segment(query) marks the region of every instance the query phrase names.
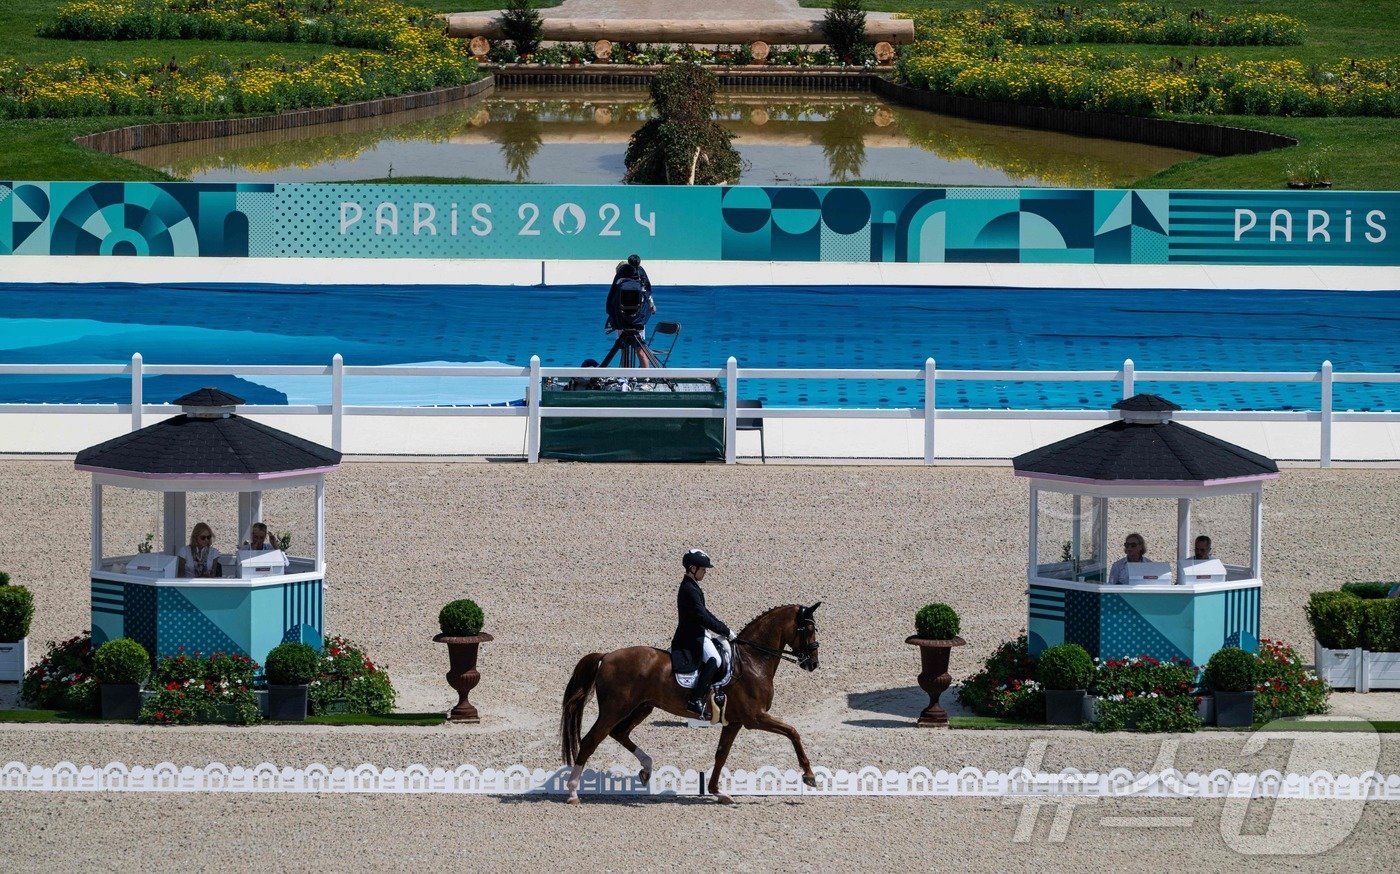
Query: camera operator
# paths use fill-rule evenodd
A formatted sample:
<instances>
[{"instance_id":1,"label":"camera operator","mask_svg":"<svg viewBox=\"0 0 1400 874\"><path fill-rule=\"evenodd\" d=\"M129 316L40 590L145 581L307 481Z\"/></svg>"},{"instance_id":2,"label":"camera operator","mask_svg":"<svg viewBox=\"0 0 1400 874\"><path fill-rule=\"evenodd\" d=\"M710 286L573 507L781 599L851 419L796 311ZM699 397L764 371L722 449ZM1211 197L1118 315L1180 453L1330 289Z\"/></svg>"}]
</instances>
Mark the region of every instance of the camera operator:
<instances>
[{"instance_id":1,"label":"camera operator","mask_svg":"<svg viewBox=\"0 0 1400 874\"><path fill-rule=\"evenodd\" d=\"M607 328L631 334L641 345L645 346L645 332L647 320L657 311L650 281L638 255L632 254L626 261L618 263L606 302ZM646 356L642 356L644 365Z\"/></svg>"}]
</instances>

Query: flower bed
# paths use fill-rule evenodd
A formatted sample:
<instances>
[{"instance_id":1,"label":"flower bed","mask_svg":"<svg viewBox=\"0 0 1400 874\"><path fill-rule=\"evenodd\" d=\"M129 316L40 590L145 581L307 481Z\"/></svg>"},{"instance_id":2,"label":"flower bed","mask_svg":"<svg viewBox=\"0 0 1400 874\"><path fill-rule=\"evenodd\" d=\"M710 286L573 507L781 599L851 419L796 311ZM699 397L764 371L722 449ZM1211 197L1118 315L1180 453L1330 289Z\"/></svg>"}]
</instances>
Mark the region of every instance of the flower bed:
<instances>
[{"instance_id":1,"label":"flower bed","mask_svg":"<svg viewBox=\"0 0 1400 874\"><path fill-rule=\"evenodd\" d=\"M1035 679L1035 660L1028 655L1028 637L1023 633L1015 640L1004 643L988 658L982 670L962 683L957 694L959 702L979 715L1026 721L1041 722L1044 718L1044 695L1040 685Z\"/></svg>"},{"instance_id":2,"label":"flower bed","mask_svg":"<svg viewBox=\"0 0 1400 874\"><path fill-rule=\"evenodd\" d=\"M1202 725L1197 709L1201 699L1195 692L1197 685L1197 670L1189 660L1175 658L1165 662L1149 656L1142 656L1098 662L1092 689L1097 699L1095 730L1108 731L1130 728L1145 732L1192 732Z\"/></svg>"},{"instance_id":3,"label":"flower bed","mask_svg":"<svg viewBox=\"0 0 1400 874\"><path fill-rule=\"evenodd\" d=\"M1047 23L1044 9L997 7L987 14L926 12L915 14L917 42L902 53L896 72L902 81L937 92L979 99L1058 108L1149 115L1176 113L1312 116L1343 115L1400 116L1400 58L1362 59L1341 58L1331 65L1309 66L1295 60L1234 61L1218 55L1150 60L1086 49L1046 50L1035 46L1063 42L1153 42L1166 41L1165 25L1150 22L1134 28L1122 17L1119 25L1097 29L1080 27L1071 11L1069 26ZM1284 26L1280 16L1248 16L1238 19L1214 19L1206 13L1194 26L1204 42L1179 42L1191 45L1288 44L1260 41L1301 34L1300 28Z\"/></svg>"},{"instance_id":4,"label":"flower bed","mask_svg":"<svg viewBox=\"0 0 1400 874\"><path fill-rule=\"evenodd\" d=\"M162 658L151 680L156 692L142 704L139 721L152 724L177 725L201 723L254 724L261 720L258 704L252 687L259 665L247 656L216 653L206 657L197 653Z\"/></svg>"},{"instance_id":5,"label":"flower bed","mask_svg":"<svg viewBox=\"0 0 1400 874\"><path fill-rule=\"evenodd\" d=\"M308 686L308 708L311 715L338 713L388 714L393 712L396 694L385 668L369 659L361 647L346 638L339 636L327 636L324 640L324 647L319 676Z\"/></svg>"},{"instance_id":6,"label":"flower bed","mask_svg":"<svg viewBox=\"0 0 1400 874\"><path fill-rule=\"evenodd\" d=\"M1264 638L1260 642L1258 674L1256 675L1255 722L1259 724L1278 718L1327 713L1330 708L1327 700L1330 694L1330 688L1314 671L1310 670L1293 648L1280 641Z\"/></svg>"},{"instance_id":7,"label":"flower bed","mask_svg":"<svg viewBox=\"0 0 1400 874\"><path fill-rule=\"evenodd\" d=\"M30 708L62 710L85 714L97 713L99 703L97 684L93 674L93 650L90 632L85 632L61 642L49 641L47 654L25 673L20 690L20 699Z\"/></svg>"},{"instance_id":8,"label":"flower bed","mask_svg":"<svg viewBox=\"0 0 1400 874\"><path fill-rule=\"evenodd\" d=\"M197 56L183 64L149 58L96 65L82 58L33 67L0 57L0 118L142 115L172 116L274 113L298 108L339 104L462 84L478 79L477 65L458 40L446 38L440 22L409 6L336 0L335 8L356 9L355 27L327 33L327 41L340 45L373 44L384 51L334 51L312 61L289 61L275 54L259 62L235 62L216 56ZM94 25L81 31L101 39L105 26ZM101 8L83 2L84 15L97 15ZM296 17L295 4L285 5L282 15ZM284 33L284 37L310 37L312 32ZM247 10L265 4L229 3ZM114 34L130 33L114 26ZM163 0L172 8L178 0ZM361 37L372 30L375 39ZM267 31L270 40L278 31Z\"/></svg>"}]
</instances>

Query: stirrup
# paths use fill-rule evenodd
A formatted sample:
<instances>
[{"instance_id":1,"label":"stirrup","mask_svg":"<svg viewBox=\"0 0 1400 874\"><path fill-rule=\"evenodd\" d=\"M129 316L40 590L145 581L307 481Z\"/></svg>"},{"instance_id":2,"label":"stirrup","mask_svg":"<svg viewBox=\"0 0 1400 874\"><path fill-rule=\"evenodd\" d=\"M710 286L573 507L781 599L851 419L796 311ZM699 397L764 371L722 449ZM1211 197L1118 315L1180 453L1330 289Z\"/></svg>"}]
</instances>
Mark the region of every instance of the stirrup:
<instances>
[{"instance_id":1,"label":"stirrup","mask_svg":"<svg viewBox=\"0 0 1400 874\"><path fill-rule=\"evenodd\" d=\"M687 700L687 708L690 713L695 714L695 718L705 720L709 718L707 703L704 699Z\"/></svg>"}]
</instances>

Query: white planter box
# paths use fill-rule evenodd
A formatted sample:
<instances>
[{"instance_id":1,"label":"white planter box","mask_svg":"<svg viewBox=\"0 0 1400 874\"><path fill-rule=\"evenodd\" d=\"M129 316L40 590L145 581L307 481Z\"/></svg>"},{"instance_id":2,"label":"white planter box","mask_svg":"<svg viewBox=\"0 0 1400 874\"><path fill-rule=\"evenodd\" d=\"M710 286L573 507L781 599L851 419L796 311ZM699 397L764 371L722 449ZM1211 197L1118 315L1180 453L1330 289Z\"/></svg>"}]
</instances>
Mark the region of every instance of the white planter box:
<instances>
[{"instance_id":1,"label":"white planter box","mask_svg":"<svg viewBox=\"0 0 1400 874\"><path fill-rule=\"evenodd\" d=\"M27 638L14 642L0 642L0 682L21 682L27 666Z\"/></svg>"},{"instance_id":2,"label":"white planter box","mask_svg":"<svg viewBox=\"0 0 1400 874\"><path fill-rule=\"evenodd\" d=\"M1368 691L1380 689L1400 689L1400 652L1375 652L1365 651L1363 665L1363 686L1357 691Z\"/></svg>"},{"instance_id":3,"label":"white planter box","mask_svg":"<svg viewBox=\"0 0 1400 874\"><path fill-rule=\"evenodd\" d=\"M1360 689L1361 671L1363 660L1363 650L1359 648L1353 649L1332 649L1324 648L1315 640L1315 666L1318 676L1333 688L1345 688Z\"/></svg>"}]
</instances>

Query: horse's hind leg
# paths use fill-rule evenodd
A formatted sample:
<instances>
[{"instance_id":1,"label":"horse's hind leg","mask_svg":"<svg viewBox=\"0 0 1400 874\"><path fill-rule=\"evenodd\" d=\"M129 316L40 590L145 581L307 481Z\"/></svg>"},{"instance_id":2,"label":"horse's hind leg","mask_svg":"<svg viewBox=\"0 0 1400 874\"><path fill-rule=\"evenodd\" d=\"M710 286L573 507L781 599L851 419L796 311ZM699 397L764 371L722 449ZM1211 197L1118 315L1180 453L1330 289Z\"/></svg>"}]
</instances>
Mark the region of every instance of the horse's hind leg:
<instances>
[{"instance_id":1,"label":"horse's hind leg","mask_svg":"<svg viewBox=\"0 0 1400 874\"><path fill-rule=\"evenodd\" d=\"M625 719L615 727L610 734L614 739L626 749L637 757L641 768L638 774L638 780L644 785L648 784L652 775L653 760L647 753L631 740L630 733L648 717L654 709L654 705L644 704L639 706Z\"/></svg>"}]
</instances>

